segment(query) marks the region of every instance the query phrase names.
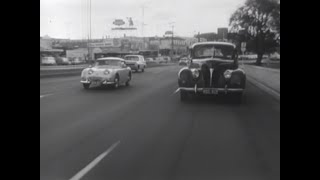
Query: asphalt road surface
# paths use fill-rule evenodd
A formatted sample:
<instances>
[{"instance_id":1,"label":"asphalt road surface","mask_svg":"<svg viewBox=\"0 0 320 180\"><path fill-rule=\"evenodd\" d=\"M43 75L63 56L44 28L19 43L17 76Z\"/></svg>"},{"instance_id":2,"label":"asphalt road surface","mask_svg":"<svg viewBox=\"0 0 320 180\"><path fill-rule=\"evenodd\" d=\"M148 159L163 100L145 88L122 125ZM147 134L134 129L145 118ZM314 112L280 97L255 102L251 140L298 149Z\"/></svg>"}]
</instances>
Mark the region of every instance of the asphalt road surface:
<instances>
[{"instance_id":1,"label":"asphalt road surface","mask_svg":"<svg viewBox=\"0 0 320 180\"><path fill-rule=\"evenodd\" d=\"M67 180L71 179L96 180L193 180L259 180L280 179L280 103L253 85L248 81L242 105L233 104L221 98L196 97L187 103L180 102L179 93L174 94L177 88L177 74L180 66L167 66L146 69L145 73L133 73L133 78L130 86L114 90L110 88L95 88L85 91L80 83L80 76L40 79L40 180Z\"/></svg>"}]
</instances>

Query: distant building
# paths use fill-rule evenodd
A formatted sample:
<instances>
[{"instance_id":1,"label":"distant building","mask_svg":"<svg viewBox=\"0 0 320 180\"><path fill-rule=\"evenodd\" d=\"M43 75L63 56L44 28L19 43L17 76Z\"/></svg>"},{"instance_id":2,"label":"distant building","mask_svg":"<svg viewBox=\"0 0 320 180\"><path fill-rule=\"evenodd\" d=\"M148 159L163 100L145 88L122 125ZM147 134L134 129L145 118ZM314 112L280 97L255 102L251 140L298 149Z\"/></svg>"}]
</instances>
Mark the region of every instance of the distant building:
<instances>
[{"instance_id":1,"label":"distant building","mask_svg":"<svg viewBox=\"0 0 320 180\"><path fill-rule=\"evenodd\" d=\"M218 39L219 39L217 34L214 32L210 32L208 33L202 33L198 35L195 36L196 38L200 37L200 42L207 41L218 41ZM206 40L203 40L204 39Z\"/></svg>"},{"instance_id":2,"label":"distant building","mask_svg":"<svg viewBox=\"0 0 320 180\"><path fill-rule=\"evenodd\" d=\"M187 46L191 46L193 44L198 42L198 38L192 37L183 37L185 40ZM201 41L205 41L205 39L203 38L201 38L200 41L203 40Z\"/></svg>"},{"instance_id":3,"label":"distant building","mask_svg":"<svg viewBox=\"0 0 320 180\"><path fill-rule=\"evenodd\" d=\"M172 37L160 37L162 38L152 37L154 38L149 38L149 46L151 50L157 50L163 55L170 55L170 53L172 50ZM173 55L179 55L184 54L187 52L187 48L189 45L186 40L186 39L179 37L173 37Z\"/></svg>"},{"instance_id":4,"label":"distant building","mask_svg":"<svg viewBox=\"0 0 320 180\"><path fill-rule=\"evenodd\" d=\"M47 35L46 35L42 37L40 37L40 50L43 50L52 49L53 39L51 38Z\"/></svg>"},{"instance_id":5,"label":"distant building","mask_svg":"<svg viewBox=\"0 0 320 180\"><path fill-rule=\"evenodd\" d=\"M228 38L228 28L218 28L217 32L218 30L218 34L217 35L219 40L223 40Z\"/></svg>"},{"instance_id":6,"label":"distant building","mask_svg":"<svg viewBox=\"0 0 320 180\"><path fill-rule=\"evenodd\" d=\"M66 50L66 57L69 58L78 58L82 60L85 60L87 55L88 55L88 49L86 48L81 48L77 49L71 50Z\"/></svg>"}]
</instances>

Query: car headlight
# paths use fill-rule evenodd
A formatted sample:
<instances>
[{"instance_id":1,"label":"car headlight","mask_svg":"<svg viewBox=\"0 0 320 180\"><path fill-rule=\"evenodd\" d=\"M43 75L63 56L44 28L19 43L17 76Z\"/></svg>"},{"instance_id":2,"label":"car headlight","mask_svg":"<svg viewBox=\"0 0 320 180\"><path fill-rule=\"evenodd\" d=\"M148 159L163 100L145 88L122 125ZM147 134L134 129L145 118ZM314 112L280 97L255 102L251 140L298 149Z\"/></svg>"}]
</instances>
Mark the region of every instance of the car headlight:
<instances>
[{"instance_id":1,"label":"car headlight","mask_svg":"<svg viewBox=\"0 0 320 180\"><path fill-rule=\"evenodd\" d=\"M93 73L94 71L90 69L88 72L89 75Z\"/></svg>"},{"instance_id":2,"label":"car headlight","mask_svg":"<svg viewBox=\"0 0 320 180\"><path fill-rule=\"evenodd\" d=\"M193 78L198 78L199 76L199 71L197 69L193 69L191 70L192 72Z\"/></svg>"},{"instance_id":3,"label":"car headlight","mask_svg":"<svg viewBox=\"0 0 320 180\"><path fill-rule=\"evenodd\" d=\"M105 76L106 75L110 74L110 71L106 70L104 72Z\"/></svg>"},{"instance_id":4,"label":"car headlight","mask_svg":"<svg viewBox=\"0 0 320 180\"><path fill-rule=\"evenodd\" d=\"M226 79L230 79L233 71L231 70L227 70L224 72L224 76Z\"/></svg>"}]
</instances>

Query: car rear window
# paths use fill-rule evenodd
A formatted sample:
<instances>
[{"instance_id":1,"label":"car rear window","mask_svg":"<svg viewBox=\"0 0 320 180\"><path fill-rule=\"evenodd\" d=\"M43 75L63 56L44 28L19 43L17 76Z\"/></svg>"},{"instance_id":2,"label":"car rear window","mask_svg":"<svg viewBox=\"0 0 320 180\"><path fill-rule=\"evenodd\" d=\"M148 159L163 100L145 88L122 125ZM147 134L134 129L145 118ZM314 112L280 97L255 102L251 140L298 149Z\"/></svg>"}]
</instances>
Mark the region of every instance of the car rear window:
<instances>
[{"instance_id":1,"label":"car rear window","mask_svg":"<svg viewBox=\"0 0 320 180\"><path fill-rule=\"evenodd\" d=\"M125 59L128 60L138 61L139 59L139 57L135 56L126 56Z\"/></svg>"}]
</instances>

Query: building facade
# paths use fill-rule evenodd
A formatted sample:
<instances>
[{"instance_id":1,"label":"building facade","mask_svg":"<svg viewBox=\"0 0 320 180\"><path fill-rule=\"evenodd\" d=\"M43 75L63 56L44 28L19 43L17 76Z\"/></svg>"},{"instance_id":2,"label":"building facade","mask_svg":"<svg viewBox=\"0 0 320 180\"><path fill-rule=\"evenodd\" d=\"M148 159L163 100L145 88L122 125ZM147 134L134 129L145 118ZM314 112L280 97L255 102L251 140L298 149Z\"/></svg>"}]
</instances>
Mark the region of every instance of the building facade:
<instances>
[{"instance_id":1,"label":"building facade","mask_svg":"<svg viewBox=\"0 0 320 180\"><path fill-rule=\"evenodd\" d=\"M152 37L154 38L149 38L149 49L152 50L157 50L159 51L161 55L170 55L171 53L174 55L182 55L187 53L187 48L190 44L192 41L189 40L189 38L187 42L185 38L177 37ZM193 41L196 41L194 38ZM173 52L172 50L173 48Z\"/></svg>"}]
</instances>

